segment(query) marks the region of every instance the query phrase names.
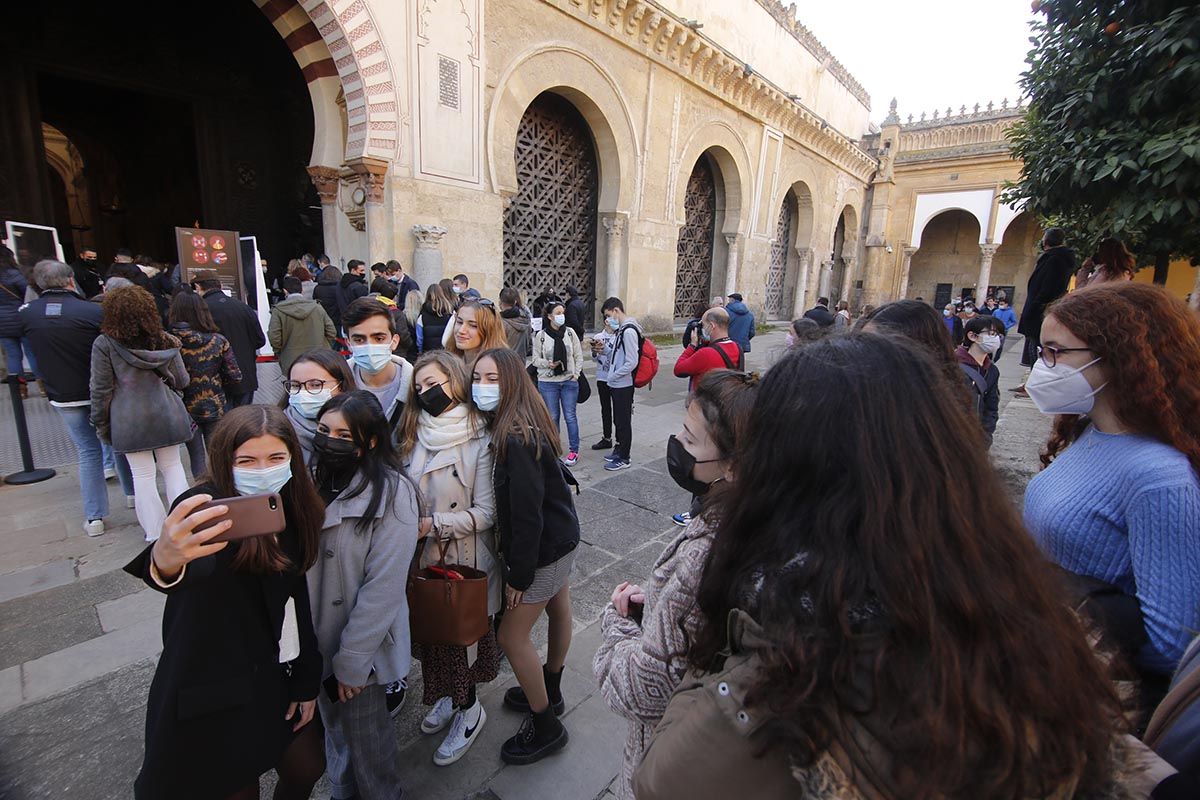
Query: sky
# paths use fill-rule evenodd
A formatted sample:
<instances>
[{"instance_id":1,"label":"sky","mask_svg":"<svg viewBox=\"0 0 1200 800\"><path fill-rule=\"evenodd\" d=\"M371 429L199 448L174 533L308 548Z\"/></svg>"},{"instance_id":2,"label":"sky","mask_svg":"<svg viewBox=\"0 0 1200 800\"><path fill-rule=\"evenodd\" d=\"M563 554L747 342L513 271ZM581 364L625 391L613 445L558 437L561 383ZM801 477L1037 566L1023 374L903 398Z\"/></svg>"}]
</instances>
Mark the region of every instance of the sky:
<instances>
[{"instance_id":1,"label":"sky","mask_svg":"<svg viewBox=\"0 0 1200 800\"><path fill-rule=\"evenodd\" d=\"M1012 104L1019 93L1018 81L1029 46L1029 22L1033 17L1030 0L856 0L795 0L799 18L866 89L871 99L871 121L877 124L886 116L891 98L896 97L901 120L938 109L943 116L948 105L957 109L993 101L998 105L1006 95Z\"/></svg>"}]
</instances>

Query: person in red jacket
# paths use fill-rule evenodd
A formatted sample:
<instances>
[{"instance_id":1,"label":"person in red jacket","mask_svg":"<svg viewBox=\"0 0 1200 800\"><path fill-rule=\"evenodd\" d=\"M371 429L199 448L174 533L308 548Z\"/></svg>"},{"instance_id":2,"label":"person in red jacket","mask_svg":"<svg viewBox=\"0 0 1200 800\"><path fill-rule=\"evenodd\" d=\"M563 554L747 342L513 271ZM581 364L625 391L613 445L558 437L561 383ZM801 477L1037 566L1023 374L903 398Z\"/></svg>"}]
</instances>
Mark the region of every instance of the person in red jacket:
<instances>
[{"instance_id":1,"label":"person in red jacket","mask_svg":"<svg viewBox=\"0 0 1200 800\"><path fill-rule=\"evenodd\" d=\"M708 372L717 369L732 369L741 370L743 366L743 355L738 344L729 337L729 314L724 308L714 307L704 313L699 331L693 330L691 343L686 347L675 364L674 373L677 377L689 377L689 391L693 388L698 379Z\"/></svg>"}]
</instances>

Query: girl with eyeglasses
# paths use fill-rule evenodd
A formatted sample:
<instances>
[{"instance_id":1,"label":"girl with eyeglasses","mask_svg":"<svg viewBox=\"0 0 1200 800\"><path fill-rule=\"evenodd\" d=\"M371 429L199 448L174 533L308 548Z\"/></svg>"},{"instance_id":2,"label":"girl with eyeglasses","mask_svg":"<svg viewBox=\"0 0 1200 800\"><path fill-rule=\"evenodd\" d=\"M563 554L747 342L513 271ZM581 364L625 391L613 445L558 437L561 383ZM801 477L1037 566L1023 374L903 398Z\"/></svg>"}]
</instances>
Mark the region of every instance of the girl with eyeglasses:
<instances>
[{"instance_id":1,"label":"girl with eyeglasses","mask_svg":"<svg viewBox=\"0 0 1200 800\"><path fill-rule=\"evenodd\" d=\"M1029 483L1025 494L1024 521L1048 557L1067 573L1078 596L1089 598L1104 619L1133 618L1131 626L1106 625L1105 634L1129 657L1142 679L1142 707L1153 707L1200 624L1200 462L1200 322L1195 313L1161 287L1115 281L1072 293L1048 306L1041 330L1039 354L1025 387L1039 411L1055 417L1053 432L1043 455L1044 470Z\"/></svg>"},{"instance_id":2,"label":"girl with eyeglasses","mask_svg":"<svg viewBox=\"0 0 1200 800\"><path fill-rule=\"evenodd\" d=\"M279 404L294 427L304 454L305 464L311 461L313 439L317 430L317 416L320 410L332 397L355 387L353 375L344 357L332 350L321 348L304 352L293 362L283 383L285 393Z\"/></svg>"},{"instance_id":3,"label":"girl with eyeglasses","mask_svg":"<svg viewBox=\"0 0 1200 800\"><path fill-rule=\"evenodd\" d=\"M494 537L495 497L492 481L494 462L486 418L471 401L471 383L462 360L443 350L426 354L416 364L413 385L399 427L400 452L409 474L418 483L424 510L419 530L424 543L420 564L422 568L438 564L440 547L445 547L445 563L476 567L488 575L488 615L493 616L500 612L503 596L503 575ZM414 644L414 654L422 663L425 706L431 707L421 723L421 731L429 736L449 729L434 756L434 764L447 767L465 755L488 719L476 694L476 686L496 679L501 654L491 625L487 634L471 647Z\"/></svg>"}]
</instances>

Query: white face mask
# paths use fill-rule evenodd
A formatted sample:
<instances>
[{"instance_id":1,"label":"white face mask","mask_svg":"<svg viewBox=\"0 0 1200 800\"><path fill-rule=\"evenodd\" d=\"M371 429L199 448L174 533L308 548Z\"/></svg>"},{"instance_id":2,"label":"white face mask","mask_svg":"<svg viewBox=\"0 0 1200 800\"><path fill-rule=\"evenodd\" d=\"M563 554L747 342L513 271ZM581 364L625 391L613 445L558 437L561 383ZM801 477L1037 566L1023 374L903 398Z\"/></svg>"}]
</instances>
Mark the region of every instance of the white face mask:
<instances>
[{"instance_id":1,"label":"white face mask","mask_svg":"<svg viewBox=\"0 0 1200 800\"><path fill-rule=\"evenodd\" d=\"M500 398L500 386L497 384L482 384L476 383L472 385L472 398L475 405L482 411L493 411L498 405Z\"/></svg>"},{"instance_id":2,"label":"white face mask","mask_svg":"<svg viewBox=\"0 0 1200 800\"><path fill-rule=\"evenodd\" d=\"M1079 368L1058 364L1052 368L1039 358L1034 365L1025 384L1026 391L1041 413L1049 415L1068 414L1089 414L1093 408L1095 397L1108 383L1093 389L1083 373L1089 367L1099 362L1099 357Z\"/></svg>"},{"instance_id":3,"label":"white face mask","mask_svg":"<svg viewBox=\"0 0 1200 800\"><path fill-rule=\"evenodd\" d=\"M290 462L284 462L279 465L260 470L246 468L234 467L232 471L234 486L239 495L247 495L279 492L292 476Z\"/></svg>"},{"instance_id":4,"label":"white face mask","mask_svg":"<svg viewBox=\"0 0 1200 800\"><path fill-rule=\"evenodd\" d=\"M954 316L955 312L951 309L944 309L943 313L946 318Z\"/></svg>"},{"instance_id":5,"label":"white face mask","mask_svg":"<svg viewBox=\"0 0 1200 800\"><path fill-rule=\"evenodd\" d=\"M298 413L305 418L315 420L322 406L332 398L332 390L327 388L315 394L303 390L298 393L289 395L288 404Z\"/></svg>"},{"instance_id":6,"label":"white face mask","mask_svg":"<svg viewBox=\"0 0 1200 800\"><path fill-rule=\"evenodd\" d=\"M796 340L794 334L788 331L785 338L786 347L791 348L795 346Z\"/></svg>"},{"instance_id":7,"label":"white face mask","mask_svg":"<svg viewBox=\"0 0 1200 800\"><path fill-rule=\"evenodd\" d=\"M981 335L977 343L978 347L985 353L989 355L994 355L999 349L1001 345L1001 337L997 334L992 333Z\"/></svg>"},{"instance_id":8,"label":"white face mask","mask_svg":"<svg viewBox=\"0 0 1200 800\"><path fill-rule=\"evenodd\" d=\"M561 314L553 316L553 321L556 326L561 327L565 324L565 315Z\"/></svg>"},{"instance_id":9,"label":"white face mask","mask_svg":"<svg viewBox=\"0 0 1200 800\"><path fill-rule=\"evenodd\" d=\"M353 363L361 369L369 373L374 374L381 372L391 361L392 354L390 344L383 343L381 344L373 344L355 345L351 347L352 359Z\"/></svg>"}]
</instances>

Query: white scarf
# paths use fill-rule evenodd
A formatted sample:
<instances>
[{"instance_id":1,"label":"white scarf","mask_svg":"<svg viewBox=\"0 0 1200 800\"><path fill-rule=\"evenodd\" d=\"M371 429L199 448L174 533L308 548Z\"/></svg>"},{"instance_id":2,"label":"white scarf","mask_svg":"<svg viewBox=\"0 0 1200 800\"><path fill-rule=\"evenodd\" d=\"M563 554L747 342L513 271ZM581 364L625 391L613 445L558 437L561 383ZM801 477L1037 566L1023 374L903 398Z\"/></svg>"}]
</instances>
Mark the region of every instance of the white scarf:
<instances>
[{"instance_id":1,"label":"white scarf","mask_svg":"<svg viewBox=\"0 0 1200 800\"><path fill-rule=\"evenodd\" d=\"M424 410L420 412L417 431L417 440L427 452L434 453L463 444L469 440L473 434L469 407L463 402L435 417Z\"/></svg>"}]
</instances>

